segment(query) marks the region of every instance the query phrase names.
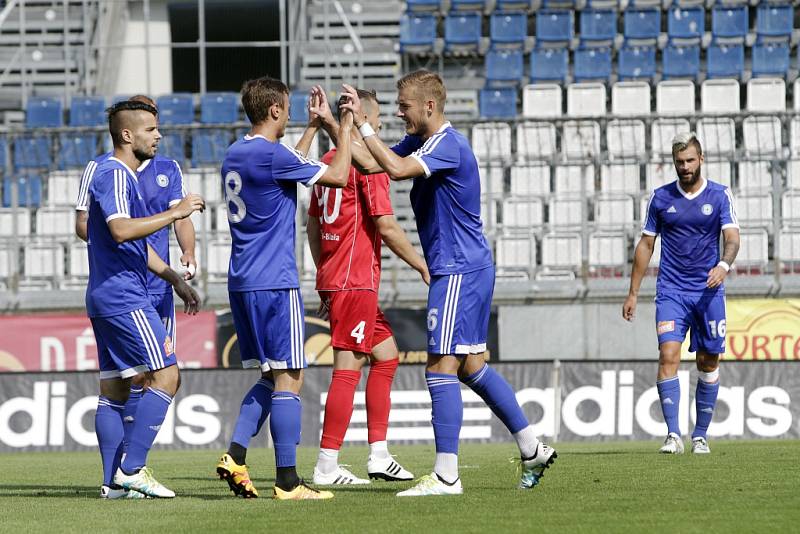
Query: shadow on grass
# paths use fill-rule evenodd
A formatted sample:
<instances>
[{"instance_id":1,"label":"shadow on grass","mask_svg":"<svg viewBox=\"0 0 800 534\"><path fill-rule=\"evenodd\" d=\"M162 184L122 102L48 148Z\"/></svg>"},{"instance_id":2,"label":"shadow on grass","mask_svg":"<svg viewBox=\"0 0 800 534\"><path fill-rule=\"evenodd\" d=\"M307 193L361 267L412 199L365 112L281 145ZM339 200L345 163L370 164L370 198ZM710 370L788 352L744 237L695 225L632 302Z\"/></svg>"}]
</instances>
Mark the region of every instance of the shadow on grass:
<instances>
[{"instance_id":1,"label":"shadow on grass","mask_svg":"<svg viewBox=\"0 0 800 534\"><path fill-rule=\"evenodd\" d=\"M37 484L33 485L15 484L0 484L0 496L7 497L14 496L37 497L66 497L70 498L81 497L99 497L99 486L68 486L46 485Z\"/></svg>"}]
</instances>

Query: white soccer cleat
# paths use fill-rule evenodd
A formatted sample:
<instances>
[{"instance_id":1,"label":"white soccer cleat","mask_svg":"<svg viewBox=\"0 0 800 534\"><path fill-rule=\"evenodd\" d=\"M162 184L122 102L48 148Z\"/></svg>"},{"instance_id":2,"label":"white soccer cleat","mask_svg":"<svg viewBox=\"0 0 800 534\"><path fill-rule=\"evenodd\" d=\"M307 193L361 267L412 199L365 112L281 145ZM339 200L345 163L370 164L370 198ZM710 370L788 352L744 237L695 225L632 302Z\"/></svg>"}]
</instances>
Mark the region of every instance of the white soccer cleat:
<instances>
[{"instance_id":1,"label":"white soccer cleat","mask_svg":"<svg viewBox=\"0 0 800 534\"><path fill-rule=\"evenodd\" d=\"M100 491L100 499L143 499L148 497L144 494L136 491L127 490L123 488L110 488L109 486L103 485Z\"/></svg>"},{"instance_id":2,"label":"white soccer cleat","mask_svg":"<svg viewBox=\"0 0 800 534\"><path fill-rule=\"evenodd\" d=\"M446 495L462 495L463 489L460 478L456 480L453 484L447 484L442 481L435 472L428 475L423 476L416 485L409 489L395 494L399 497L433 496Z\"/></svg>"},{"instance_id":3,"label":"white soccer cleat","mask_svg":"<svg viewBox=\"0 0 800 534\"><path fill-rule=\"evenodd\" d=\"M131 475L127 475L119 468L114 477L114 483L128 490L133 490L151 497L160 498L175 498L175 493L158 482L153 476L149 468L143 467L138 473Z\"/></svg>"},{"instance_id":4,"label":"white soccer cleat","mask_svg":"<svg viewBox=\"0 0 800 534\"><path fill-rule=\"evenodd\" d=\"M536 455L532 458L525 460L521 460L521 466L520 481L518 487L520 489L530 489L538 485L540 480L544 476L544 471L553 464L558 455L553 448L540 442L537 446Z\"/></svg>"},{"instance_id":5,"label":"white soccer cleat","mask_svg":"<svg viewBox=\"0 0 800 534\"><path fill-rule=\"evenodd\" d=\"M371 455L368 460L367 467L368 475L370 479L382 479L388 481L408 481L414 479L414 475L405 469L391 458L373 458Z\"/></svg>"},{"instance_id":6,"label":"white soccer cleat","mask_svg":"<svg viewBox=\"0 0 800 534\"><path fill-rule=\"evenodd\" d=\"M706 439L702 437L693 437L692 440L692 445L691 452L694 454L709 454L711 452Z\"/></svg>"},{"instance_id":7,"label":"white soccer cleat","mask_svg":"<svg viewBox=\"0 0 800 534\"><path fill-rule=\"evenodd\" d=\"M660 453L665 454L684 454L684 446L683 442L681 438L678 434L674 433L669 433L664 442L663 446L659 450Z\"/></svg>"},{"instance_id":8,"label":"white soccer cleat","mask_svg":"<svg viewBox=\"0 0 800 534\"><path fill-rule=\"evenodd\" d=\"M336 470L331 473L327 474L322 473L317 467L314 468L313 483L317 485L363 485L370 484L370 480L359 478L347 469L339 465Z\"/></svg>"}]
</instances>

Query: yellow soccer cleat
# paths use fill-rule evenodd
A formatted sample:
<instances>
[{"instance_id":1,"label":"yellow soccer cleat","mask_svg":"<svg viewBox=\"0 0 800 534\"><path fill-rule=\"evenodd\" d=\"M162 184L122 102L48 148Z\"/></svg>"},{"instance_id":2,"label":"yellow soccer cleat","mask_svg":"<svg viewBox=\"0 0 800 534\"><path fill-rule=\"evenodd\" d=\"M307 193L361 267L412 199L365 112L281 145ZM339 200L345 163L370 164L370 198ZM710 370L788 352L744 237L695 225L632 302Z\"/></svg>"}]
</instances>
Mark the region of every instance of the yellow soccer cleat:
<instances>
[{"instance_id":1,"label":"yellow soccer cleat","mask_svg":"<svg viewBox=\"0 0 800 534\"><path fill-rule=\"evenodd\" d=\"M276 486L273 488L273 498L279 500L304 500L308 499L313 500L319 500L332 499L334 495L331 491L317 490L308 486L301 480L299 485L290 491L286 491Z\"/></svg>"},{"instance_id":2,"label":"yellow soccer cleat","mask_svg":"<svg viewBox=\"0 0 800 534\"><path fill-rule=\"evenodd\" d=\"M219 463L217 464L216 471L220 479L225 480L235 495L245 498L258 498L258 492L252 482L246 465L238 465L229 454L225 453L220 459Z\"/></svg>"}]
</instances>

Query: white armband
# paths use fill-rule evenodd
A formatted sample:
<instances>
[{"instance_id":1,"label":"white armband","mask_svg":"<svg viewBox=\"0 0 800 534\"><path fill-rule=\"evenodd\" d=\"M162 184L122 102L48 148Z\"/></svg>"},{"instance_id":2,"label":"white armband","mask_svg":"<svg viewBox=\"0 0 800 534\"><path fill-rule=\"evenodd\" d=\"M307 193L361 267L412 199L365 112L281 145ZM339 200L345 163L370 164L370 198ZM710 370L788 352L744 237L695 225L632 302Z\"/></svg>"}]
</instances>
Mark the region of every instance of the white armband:
<instances>
[{"instance_id":1,"label":"white armband","mask_svg":"<svg viewBox=\"0 0 800 534\"><path fill-rule=\"evenodd\" d=\"M372 127L369 123L365 121L358 129L363 138L370 137L368 136L376 135L376 133Z\"/></svg>"},{"instance_id":2,"label":"white armband","mask_svg":"<svg viewBox=\"0 0 800 534\"><path fill-rule=\"evenodd\" d=\"M722 268L727 272L731 271L730 270L730 266L727 262L723 261L719 261L719 262L717 265L717 266Z\"/></svg>"}]
</instances>

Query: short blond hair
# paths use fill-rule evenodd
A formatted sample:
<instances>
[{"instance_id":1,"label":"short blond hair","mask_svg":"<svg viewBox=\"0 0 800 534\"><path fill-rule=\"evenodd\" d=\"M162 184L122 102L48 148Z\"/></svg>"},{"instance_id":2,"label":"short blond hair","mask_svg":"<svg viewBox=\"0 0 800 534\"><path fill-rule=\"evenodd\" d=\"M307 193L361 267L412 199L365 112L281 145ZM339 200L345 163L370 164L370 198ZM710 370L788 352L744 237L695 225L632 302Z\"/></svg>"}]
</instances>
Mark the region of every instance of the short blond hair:
<instances>
[{"instance_id":1,"label":"short blond hair","mask_svg":"<svg viewBox=\"0 0 800 534\"><path fill-rule=\"evenodd\" d=\"M413 89L416 97L425 100L433 100L436 104L439 111L444 112L446 97L446 88L440 76L436 73L425 70L418 70L408 74L397 81L397 89L400 90L409 87Z\"/></svg>"},{"instance_id":2,"label":"short blond hair","mask_svg":"<svg viewBox=\"0 0 800 534\"><path fill-rule=\"evenodd\" d=\"M702 148L695 132L679 132L672 138L672 151L673 155L686 150L689 146L693 146L696 148L698 155L702 155Z\"/></svg>"}]
</instances>

